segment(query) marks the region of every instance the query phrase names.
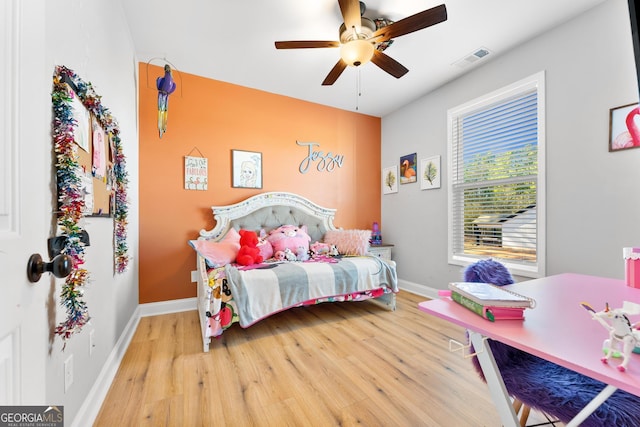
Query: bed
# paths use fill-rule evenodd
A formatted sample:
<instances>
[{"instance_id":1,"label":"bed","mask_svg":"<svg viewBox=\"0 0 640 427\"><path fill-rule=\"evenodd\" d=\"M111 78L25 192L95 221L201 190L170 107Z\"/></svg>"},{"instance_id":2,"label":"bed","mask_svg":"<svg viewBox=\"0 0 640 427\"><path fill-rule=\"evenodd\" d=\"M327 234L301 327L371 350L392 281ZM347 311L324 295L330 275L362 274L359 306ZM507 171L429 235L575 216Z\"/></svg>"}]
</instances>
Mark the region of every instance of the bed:
<instances>
[{"instance_id":1,"label":"bed","mask_svg":"<svg viewBox=\"0 0 640 427\"><path fill-rule=\"evenodd\" d=\"M349 254L341 250L336 253L319 255L312 252L308 259L287 261L270 258L256 265L242 266L221 256L216 262L212 262L213 256L198 249L205 245L222 247L232 234L240 230L249 230L265 233L285 225L305 226L311 243L322 242L326 237L364 230L344 230L336 228L333 223L336 210L322 207L299 195L285 192L264 192L235 204L224 206L211 206L216 224L212 230L201 230L197 239L189 242L197 253L197 269L192 276L197 280L197 301L204 351L208 352L212 338L221 336L224 331L237 322L241 328L246 328L276 313L296 307L308 306L328 302L350 302L374 299L389 310L395 310L395 295L398 291L395 262L377 257L367 253ZM333 251L341 249L333 245Z\"/></svg>"}]
</instances>

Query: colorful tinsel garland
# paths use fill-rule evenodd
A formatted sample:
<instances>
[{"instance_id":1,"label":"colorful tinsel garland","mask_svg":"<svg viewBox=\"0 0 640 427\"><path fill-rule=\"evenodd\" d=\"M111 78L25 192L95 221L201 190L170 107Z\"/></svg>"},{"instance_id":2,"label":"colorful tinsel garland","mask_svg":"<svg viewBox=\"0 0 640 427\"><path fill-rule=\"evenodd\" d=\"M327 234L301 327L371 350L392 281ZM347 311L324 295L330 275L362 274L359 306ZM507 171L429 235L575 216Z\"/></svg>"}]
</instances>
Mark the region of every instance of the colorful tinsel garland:
<instances>
[{"instance_id":1,"label":"colorful tinsel garland","mask_svg":"<svg viewBox=\"0 0 640 427\"><path fill-rule=\"evenodd\" d=\"M85 205L81 187L81 179L79 175L82 171L78 161L77 145L74 139L74 129L77 125L72 108L72 90L68 83L74 85L73 89L82 103L96 118L105 131L112 137L115 149L114 160L115 195L114 200L114 264L116 273L123 273L126 269L129 261L127 242L127 183L126 162L121 143L118 124L107 109L103 107L91 84L83 81L71 70L63 66L57 66L53 78L52 102L53 106L53 128L52 133L56 158L56 169L59 209L58 226L62 234L69 238L63 252L73 258L73 270L66 279L61 292L61 303L66 309L67 319L55 328L55 333L66 341L73 334L80 331L89 320L87 306L83 299L83 287L89 279L89 272L83 268L84 260L84 244L81 240L82 229L80 223Z\"/></svg>"}]
</instances>

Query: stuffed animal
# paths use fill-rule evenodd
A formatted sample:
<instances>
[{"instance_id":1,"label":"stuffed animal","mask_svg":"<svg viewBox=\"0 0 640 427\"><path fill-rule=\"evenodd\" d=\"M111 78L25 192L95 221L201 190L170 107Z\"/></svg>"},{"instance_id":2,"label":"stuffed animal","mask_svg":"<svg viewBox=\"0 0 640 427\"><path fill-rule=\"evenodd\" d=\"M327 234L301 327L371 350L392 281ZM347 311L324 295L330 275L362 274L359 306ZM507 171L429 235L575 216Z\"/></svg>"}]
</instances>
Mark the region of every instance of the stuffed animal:
<instances>
[{"instance_id":1,"label":"stuffed animal","mask_svg":"<svg viewBox=\"0 0 640 427\"><path fill-rule=\"evenodd\" d=\"M270 231L267 240L271 243L274 253L278 251L283 251L288 248L295 254L298 250L299 247L303 247L307 252L309 248L309 243L311 239L307 232L307 228L306 225L299 227L291 225L285 225Z\"/></svg>"},{"instance_id":2,"label":"stuffed animal","mask_svg":"<svg viewBox=\"0 0 640 427\"><path fill-rule=\"evenodd\" d=\"M274 253L271 243L267 239L268 236L264 229L260 230L259 239L257 247L260 249L260 253L263 259L263 260L267 260L273 257Z\"/></svg>"},{"instance_id":3,"label":"stuffed animal","mask_svg":"<svg viewBox=\"0 0 640 427\"><path fill-rule=\"evenodd\" d=\"M274 259L277 261L285 261L285 255L284 251L276 251L274 254Z\"/></svg>"},{"instance_id":4,"label":"stuffed animal","mask_svg":"<svg viewBox=\"0 0 640 427\"><path fill-rule=\"evenodd\" d=\"M236 257L236 263L245 266L262 263L263 259L260 253L260 249L257 247L258 243L258 238L255 231L243 230L239 230L240 236L240 244L241 246Z\"/></svg>"},{"instance_id":5,"label":"stuffed animal","mask_svg":"<svg viewBox=\"0 0 640 427\"><path fill-rule=\"evenodd\" d=\"M285 248L283 252L284 252L284 258L288 261L297 261L297 257L296 256L289 248Z\"/></svg>"},{"instance_id":6,"label":"stuffed animal","mask_svg":"<svg viewBox=\"0 0 640 427\"><path fill-rule=\"evenodd\" d=\"M331 249L331 245L327 243L319 242L315 242L310 245L310 250L314 252L312 253L316 256L329 255L329 253Z\"/></svg>"},{"instance_id":7,"label":"stuffed animal","mask_svg":"<svg viewBox=\"0 0 640 427\"><path fill-rule=\"evenodd\" d=\"M306 261L310 259L309 251L304 249L304 247L300 246L296 254L296 257L298 261Z\"/></svg>"}]
</instances>

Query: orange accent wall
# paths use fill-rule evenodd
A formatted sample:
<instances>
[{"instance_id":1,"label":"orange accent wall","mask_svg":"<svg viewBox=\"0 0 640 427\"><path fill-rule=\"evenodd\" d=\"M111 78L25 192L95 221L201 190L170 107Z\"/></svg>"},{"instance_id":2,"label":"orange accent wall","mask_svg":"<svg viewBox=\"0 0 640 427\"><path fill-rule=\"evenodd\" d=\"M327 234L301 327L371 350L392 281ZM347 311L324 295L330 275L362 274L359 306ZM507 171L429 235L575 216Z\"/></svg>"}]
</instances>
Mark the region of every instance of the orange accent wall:
<instances>
[{"instance_id":1,"label":"orange accent wall","mask_svg":"<svg viewBox=\"0 0 640 427\"><path fill-rule=\"evenodd\" d=\"M173 72L178 88L170 97L167 130L161 139L158 134L156 78L164 74L161 67L140 63L139 116L139 192L140 196L139 303L147 303L192 297L196 295L196 287L190 280L190 272L195 269L195 253L186 242L197 237L201 228L211 229L215 224L210 206L237 203L252 195L268 191L288 191L304 196L324 207L337 208L334 225L345 228L370 228L373 221L380 221L381 200L380 181L381 119L184 73ZM231 187L231 153L233 149L262 152L263 189L240 189ZM305 175L299 172L299 164L307 156L308 148L296 145L296 141L313 142L321 145L315 149L345 156L343 165L330 172L316 170L318 162L312 163ZM184 190L184 156L201 154L208 159L208 191Z\"/></svg>"}]
</instances>

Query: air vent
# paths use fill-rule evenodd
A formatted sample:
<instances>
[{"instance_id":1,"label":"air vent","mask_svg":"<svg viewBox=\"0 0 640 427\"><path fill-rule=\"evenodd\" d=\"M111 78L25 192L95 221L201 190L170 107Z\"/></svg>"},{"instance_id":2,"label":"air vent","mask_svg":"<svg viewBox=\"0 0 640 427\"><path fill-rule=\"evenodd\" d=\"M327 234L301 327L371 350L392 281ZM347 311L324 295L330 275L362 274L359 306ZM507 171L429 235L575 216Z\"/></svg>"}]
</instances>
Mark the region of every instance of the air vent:
<instances>
[{"instance_id":1,"label":"air vent","mask_svg":"<svg viewBox=\"0 0 640 427\"><path fill-rule=\"evenodd\" d=\"M465 68L470 65L484 58L490 54L489 50L483 47L480 47L470 54L455 62L452 64L461 68Z\"/></svg>"}]
</instances>

